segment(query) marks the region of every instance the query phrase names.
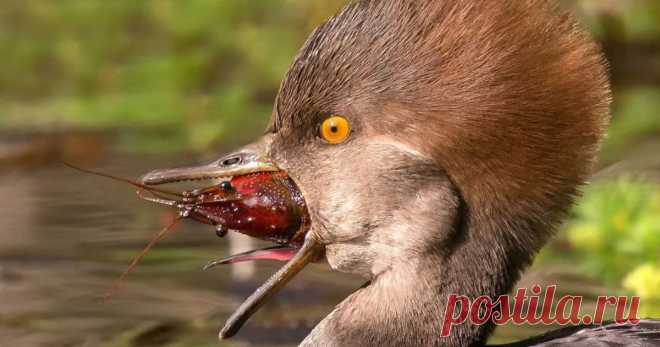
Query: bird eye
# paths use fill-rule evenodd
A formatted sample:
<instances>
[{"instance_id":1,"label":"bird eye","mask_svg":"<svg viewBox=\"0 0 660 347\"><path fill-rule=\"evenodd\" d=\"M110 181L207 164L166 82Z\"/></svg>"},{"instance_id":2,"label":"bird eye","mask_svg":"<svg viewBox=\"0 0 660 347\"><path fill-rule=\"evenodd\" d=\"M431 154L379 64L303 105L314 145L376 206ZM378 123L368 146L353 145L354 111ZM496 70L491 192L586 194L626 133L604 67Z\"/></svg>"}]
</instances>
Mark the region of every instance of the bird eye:
<instances>
[{"instance_id":1,"label":"bird eye","mask_svg":"<svg viewBox=\"0 0 660 347\"><path fill-rule=\"evenodd\" d=\"M343 142L347 139L349 135L351 130L350 125L347 119L341 116L335 115L326 119L322 124L320 128L320 136L326 141L331 144L338 144Z\"/></svg>"}]
</instances>

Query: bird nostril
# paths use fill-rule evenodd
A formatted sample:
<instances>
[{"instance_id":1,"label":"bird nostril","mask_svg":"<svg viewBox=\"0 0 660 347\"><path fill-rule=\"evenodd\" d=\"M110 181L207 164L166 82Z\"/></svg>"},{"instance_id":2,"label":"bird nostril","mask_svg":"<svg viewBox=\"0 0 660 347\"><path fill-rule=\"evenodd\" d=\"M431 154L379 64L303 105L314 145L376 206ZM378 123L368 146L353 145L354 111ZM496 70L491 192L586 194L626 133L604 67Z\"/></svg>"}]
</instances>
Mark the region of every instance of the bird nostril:
<instances>
[{"instance_id":1,"label":"bird nostril","mask_svg":"<svg viewBox=\"0 0 660 347\"><path fill-rule=\"evenodd\" d=\"M236 156L223 160L221 163L222 166L230 166L238 164L241 162L241 158L240 156Z\"/></svg>"}]
</instances>

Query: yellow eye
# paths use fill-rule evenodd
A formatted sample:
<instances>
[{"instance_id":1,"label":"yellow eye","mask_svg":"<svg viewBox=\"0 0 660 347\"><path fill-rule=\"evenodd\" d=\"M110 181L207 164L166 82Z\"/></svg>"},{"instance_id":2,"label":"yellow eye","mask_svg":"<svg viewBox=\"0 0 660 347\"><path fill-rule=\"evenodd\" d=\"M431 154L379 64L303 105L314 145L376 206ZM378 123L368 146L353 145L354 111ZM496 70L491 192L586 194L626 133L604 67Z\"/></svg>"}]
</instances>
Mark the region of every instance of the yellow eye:
<instances>
[{"instance_id":1,"label":"yellow eye","mask_svg":"<svg viewBox=\"0 0 660 347\"><path fill-rule=\"evenodd\" d=\"M322 138L326 141L331 144L338 144L343 142L347 139L349 135L351 130L350 125L347 119L341 116L334 115L328 118L323 122L320 128L320 134Z\"/></svg>"}]
</instances>

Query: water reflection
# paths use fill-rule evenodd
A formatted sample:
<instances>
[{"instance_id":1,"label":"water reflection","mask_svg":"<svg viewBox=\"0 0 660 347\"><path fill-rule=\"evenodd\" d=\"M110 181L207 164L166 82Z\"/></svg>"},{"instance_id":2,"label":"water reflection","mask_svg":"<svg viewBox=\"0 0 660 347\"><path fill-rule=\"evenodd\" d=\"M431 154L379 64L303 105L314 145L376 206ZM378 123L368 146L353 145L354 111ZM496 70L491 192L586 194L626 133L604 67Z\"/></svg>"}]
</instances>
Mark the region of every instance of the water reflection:
<instances>
[{"instance_id":1,"label":"water reflection","mask_svg":"<svg viewBox=\"0 0 660 347\"><path fill-rule=\"evenodd\" d=\"M255 249L254 240L248 236L235 233L226 235L229 242L229 254L238 254L247 250ZM255 275L256 270L254 262L245 262L243 263L234 264L231 268L232 274L232 279L240 281L245 281L251 278Z\"/></svg>"},{"instance_id":2,"label":"water reflection","mask_svg":"<svg viewBox=\"0 0 660 347\"><path fill-rule=\"evenodd\" d=\"M281 264L267 262L244 264L202 272L201 267L209 260L254 248L253 241L239 234L219 240L211 228L184 221L170 238L162 242L151 252L115 298L105 304L101 298L129 262L131 258L170 217L161 207L151 206L135 198L131 188L56 165L50 168L3 174L0 178L0 219L3 223L0 233L0 295L2 302L0 313L0 341L12 346L127 346L160 345L175 341L189 345L216 344L218 330L224 319ZM252 319L238 338L223 345L294 345L329 310L359 284L359 280L328 272L321 264L306 271ZM162 165L163 158L122 158L121 163L92 163L96 169L130 177Z\"/></svg>"},{"instance_id":3,"label":"water reflection","mask_svg":"<svg viewBox=\"0 0 660 347\"><path fill-rule=\"evenodd\" d=\"M173 217L172 212L136 199L132 188L119 183L77 172L60 165L45 168L0 174L0 222L0 342L9 346L193 346L218 346L217 333L224 321L243 300L282 265L274 262L255 262L216 268L205 272L200 269L210 260L267 245L243 235L231 233L223 239L218 238L213 228L184 220L171 236L156 246L123 286L121 292L109 302L103 302L101 298L147 241ZM319 320L350 293L362 284L363 280L332 272L324 264L314 264L300 275L256 314L233 340L220 344L224 346L295 346ZM188 161L180 158L145 157L128 157L124 154L109 156L106 162L88 163L83 166L127 177L134 177L153 168L171 166ZM562 276L545 268L527 273L527 283L543 283L545 275L568 291L584 288L584 278L557 280ZM505 327L498 329L498 341L507 341L543 332L547 327Z\"/></svg>"}]
</instances>

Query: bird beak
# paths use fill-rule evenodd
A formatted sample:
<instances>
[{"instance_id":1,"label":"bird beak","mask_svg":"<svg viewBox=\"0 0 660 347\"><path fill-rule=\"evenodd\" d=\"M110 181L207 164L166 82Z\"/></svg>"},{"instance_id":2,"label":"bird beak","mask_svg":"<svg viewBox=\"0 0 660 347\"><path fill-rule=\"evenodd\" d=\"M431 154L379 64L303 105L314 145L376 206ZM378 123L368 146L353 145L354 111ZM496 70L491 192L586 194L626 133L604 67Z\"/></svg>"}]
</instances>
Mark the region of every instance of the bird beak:
<instances>
[{"instance_id":1,"label":"bird beak","mask_svg":"<svg viewBox=\"0 0 660 347\"><path fill-rule=\"evenodd\" d=\"M227 321L219 334L219 339L226 339L235 335L243 325L266 301L283 287L308 264L319 260L323 256L324 247L312 237L312 234L308 234L302 246L295 256L290 260L272 276L247 299L243 303L232 315Z\"/></svg>"},{"instance_id":2,"label":"bird beak","mask_svg":"<svg viewBox=\"0 0 660 347\"><path fill-rule=\"evenodd\" d=\"M237 229L246 223L233 224L239 232L264 239L276 240L281 246L244 253L211 263L206 267L256 259L268 259L287 260L286 264L259 288L235 311L219 334L221 340L234 336L242 326L266 301L283 287L310 262L320 260L323 254L324 248L309 232L309 218L304 198L293 181L271 161L267 157L269 142L267 135L262 140L212 162L200 166L158 170L153 171L141 177L141 183L147 186L152 186L194 180L227 180L231 187L228 193L215 186L198 189L183 195L199 198L202 202L193 204L190 208L192 218L203 223L210 224L219 220L225 225L229 225L233 222L251 222L253 227L257 225L257 229ZM240 206L240 212L223 207L229 195L236 198L230 202L232 206ZM260 221L267 221L268 228L261 227ZM253 203L263 198L264 204ZM202 217L198 215L202 212L208 213ZM270 203L279 204L275 206L265 205Z\"/></svg>"},{"instance_id":3,"label":"bird beak","mask_svg":"<svg viewBox=\"0 0 660 347\"><path fill-rule=\"evenodd\" d=\"M269 145L269 139L265 138L258 142L247 146L235 152L224 156L205 165L168 169L155 170L145 175L141 178L141 183L145 185L158 185L183 181L219 179L261 172L274 172L279 170L275 165L266 158L267 149Z\"/></svg>"}]
</instances>

